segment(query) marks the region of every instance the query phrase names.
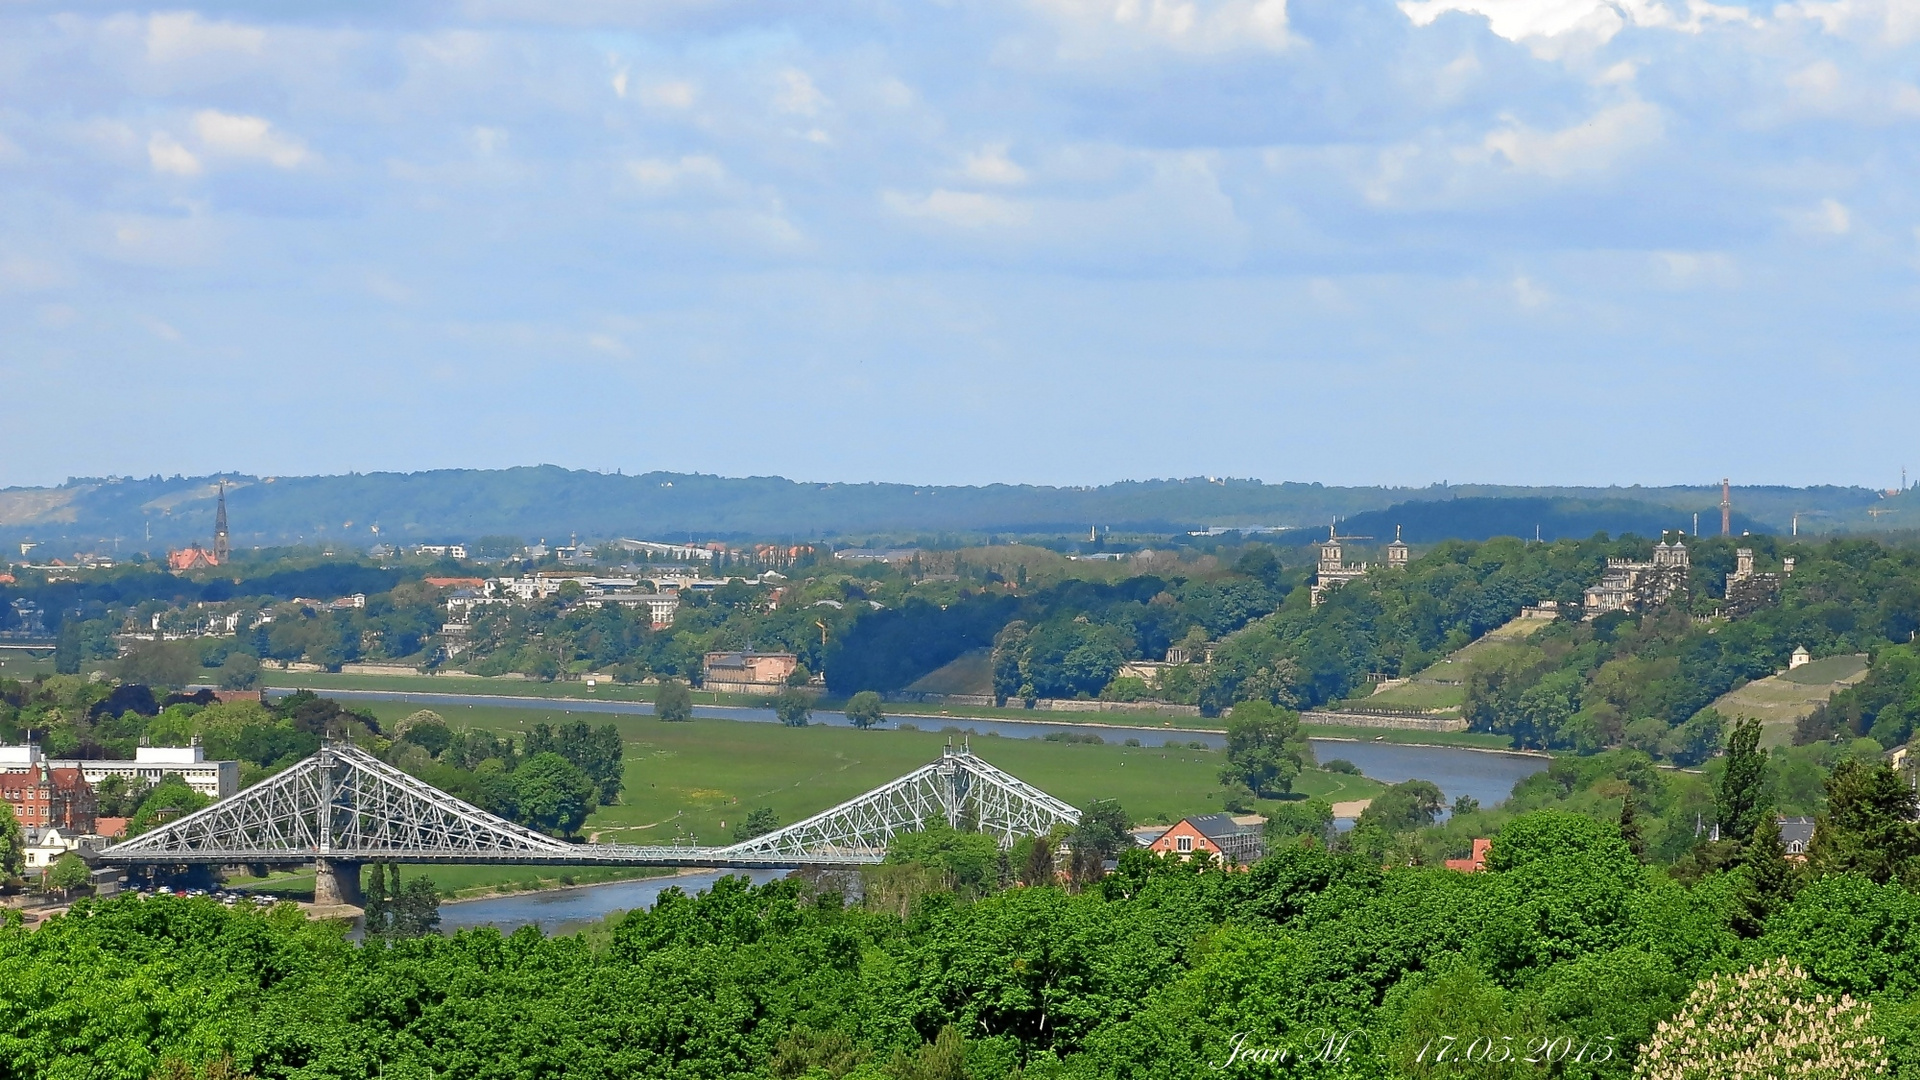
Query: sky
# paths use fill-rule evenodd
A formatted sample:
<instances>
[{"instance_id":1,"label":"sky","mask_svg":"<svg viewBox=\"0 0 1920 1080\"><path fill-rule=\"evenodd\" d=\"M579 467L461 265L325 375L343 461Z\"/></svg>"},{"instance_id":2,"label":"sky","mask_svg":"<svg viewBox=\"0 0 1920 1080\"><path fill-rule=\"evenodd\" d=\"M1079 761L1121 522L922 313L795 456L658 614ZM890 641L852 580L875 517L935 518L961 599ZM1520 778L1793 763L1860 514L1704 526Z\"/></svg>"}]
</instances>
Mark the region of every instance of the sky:
<instances>
[{"instance_id":1,"label":"sky","mask_svg":"<svg viewBox=\"0 0 1920 1080\"><path fill-rule=\"evenodd\" d=\"M282 2L148 8L0 1L0 486L116 474L292 474L529 464L926 483L1066 483L1202 474L1333 483L1857 483L1886 488L1919 462L1920 0L1816 0L1750 5L1682 0L674 0Z\"/></svg>"}]
</instances>

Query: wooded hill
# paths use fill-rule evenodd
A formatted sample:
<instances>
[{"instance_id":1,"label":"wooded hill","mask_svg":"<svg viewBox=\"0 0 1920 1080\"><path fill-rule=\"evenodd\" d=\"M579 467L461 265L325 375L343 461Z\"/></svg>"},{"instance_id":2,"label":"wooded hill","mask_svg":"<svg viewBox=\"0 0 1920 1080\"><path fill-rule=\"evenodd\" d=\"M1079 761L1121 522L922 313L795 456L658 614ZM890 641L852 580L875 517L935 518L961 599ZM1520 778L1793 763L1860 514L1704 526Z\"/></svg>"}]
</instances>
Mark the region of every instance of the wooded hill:
<instances>
[{"instance_id":1,"label":"wooded hill","mask_svg":"<svg viewBox=\"0 0 1920 1080\"><path fill-rule=\"evenodd\" d=\"M1686 528L1698 512L1707 530L1718 529L1718 487L1535 488L1476 485L1415 488L1345 487L1214 478L1131 481L1087 488L1022 485L942 486L871 483L811 483L772 477L737 478L665 472L625 475L542 467L273 478L228 474L231 525L236 546L332 543L364 548L379 542L474 541L487 534L556 541L571 534L595 538L812 538L882 534L1081 534L1090 526L1162 534L1224 526L1323 528L1328 520L1403 507L1365 526L1377 533L1405 523L1416 541L1513 535L1559 537ZM0 542L34 540L51 546L42 557L65 557L70 550L160 551L212 536L217 477L78 478L58 487L0 490ZM1802 532L1910 528L1911 494L1890 499L1862 487L1736 487L1736 530L1787 532L1799 512Z\"/></svg>"}]
</instances>

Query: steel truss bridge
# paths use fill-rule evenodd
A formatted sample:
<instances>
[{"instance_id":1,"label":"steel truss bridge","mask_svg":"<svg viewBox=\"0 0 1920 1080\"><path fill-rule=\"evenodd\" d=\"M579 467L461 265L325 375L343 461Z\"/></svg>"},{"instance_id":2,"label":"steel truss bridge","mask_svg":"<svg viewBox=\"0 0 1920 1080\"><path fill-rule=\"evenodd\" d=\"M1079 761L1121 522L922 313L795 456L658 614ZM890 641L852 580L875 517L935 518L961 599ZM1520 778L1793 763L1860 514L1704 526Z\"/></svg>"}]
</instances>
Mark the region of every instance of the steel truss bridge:
<instances>
[{"instance_id":1,"label":"steel truss bridge","mask_svg":"<svg viewBox=\"0 0 1920 1080\"><path fill-rule=\"evenodd\" d=\"M1078 823L1079 810L985 762L966 747L946 747L938 759L874 790L780 830L724 847L571 843L528 829L470 805L348 744L327 744L311 758L245 790L133 839L98 851L92 861L101 866L142 867L313 863L317 868L316 900L321 903L357 903L361 863L585 865L757 868L850 867L881 862L893 836L939 822L992 834L1004 849L1020 836L1044 834L1057 825Z\"/></svg>"}]
</instances>

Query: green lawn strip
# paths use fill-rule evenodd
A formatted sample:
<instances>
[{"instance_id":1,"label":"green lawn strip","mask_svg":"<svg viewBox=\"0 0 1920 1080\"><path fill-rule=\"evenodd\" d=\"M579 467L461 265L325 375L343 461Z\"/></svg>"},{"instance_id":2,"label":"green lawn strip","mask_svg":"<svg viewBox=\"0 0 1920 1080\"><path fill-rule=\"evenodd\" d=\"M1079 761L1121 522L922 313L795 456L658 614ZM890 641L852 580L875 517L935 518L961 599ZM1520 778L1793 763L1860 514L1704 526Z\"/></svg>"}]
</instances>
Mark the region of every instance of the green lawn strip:
<instances>
[{"instance_id":1,"label":"green lawn strip","mask_svg":"<svg viewBox=\"0 0 1920 1080\"><path fill-rule=\"evenodd\" d=\"M1860 675L1868 669L1868 657L1863 654L1826 657L1786 671L1779 676L1782 680L1803 685L1823 685L1850 679Z\"/></svg>"},{"instance_id":2,"label":"green lawn strip","mask_svg":"<svg viewBox=\"0 0 1920 1080\"><path fill-rule=\"evenodd\" d=\"M1344 739L1365 742L1382 742L1413 745L1455 746L1493 750L1511 750L1512 742L1508 736L1477 732L1445 732L1336 725L1312 722L1310 714L1303 718L1302 730L1313 738ZM1324 759L1338 757L1338 752L1324 750L1318 755Z\"/></svg>"},{"instance_id":3,"label":"green lawn strip","mask_svg":"<svg viewBox=\"0 0 1920 1080\"><path fill-rule=\"evenodd\" d=\"M608 716L592 722L615 724L626 744L626 792L619 804L598 809L585 826L603 842L660 843L688 840L708 845L732 842L732 830L750 809L763 806L773 809L782 824L795 822L881 785L935 759L950 736L930 731L861 731L817 725L805 728L712 719L670 725L644 716ZM985 736L971 738L972 750L986 761L1079 807L1097 798L1115 798L1139 821L1220 811L1222 752L1157 746L1093 745ZM442 712L451 724L511 734L561 718L538 710L452 705ZM1335 799L1368 798L1381 787L1364 778L1313 771L1300 778L1296 791ZM377 702L370 705L384 721L406 715L406 703Z\"/></svg>"}]
</instances>

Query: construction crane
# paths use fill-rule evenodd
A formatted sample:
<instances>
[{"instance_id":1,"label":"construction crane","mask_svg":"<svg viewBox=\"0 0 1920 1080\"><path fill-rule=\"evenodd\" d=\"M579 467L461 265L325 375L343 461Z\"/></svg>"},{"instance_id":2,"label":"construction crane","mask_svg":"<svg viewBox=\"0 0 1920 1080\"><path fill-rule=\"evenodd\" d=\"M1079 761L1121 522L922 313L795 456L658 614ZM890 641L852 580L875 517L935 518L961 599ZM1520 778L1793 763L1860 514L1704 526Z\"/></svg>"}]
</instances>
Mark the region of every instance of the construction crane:
<instances>
[{"instance_id":1,"label":"construction crane","mask_svg":"<svg viewBox=\"0 0 1920 1080\"><path fill-rule=\"evenodd\" d=\"M1329 526L1329 542L1338 543L1348 541L1371 540L1375 537L1368 535L1337 535L1337 516Z\"/></svg>"}]
</instances>

